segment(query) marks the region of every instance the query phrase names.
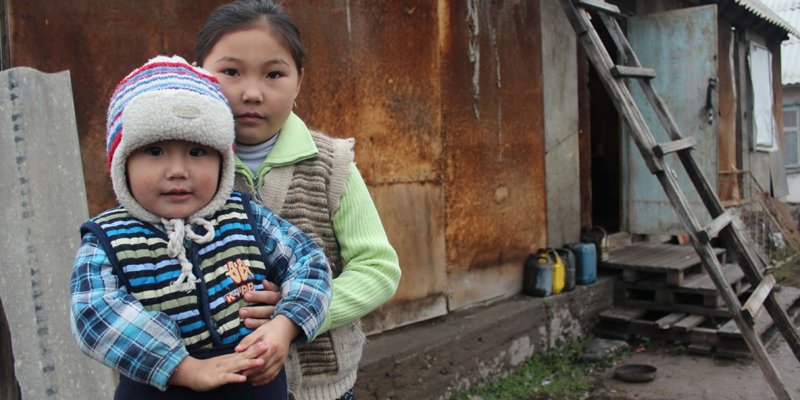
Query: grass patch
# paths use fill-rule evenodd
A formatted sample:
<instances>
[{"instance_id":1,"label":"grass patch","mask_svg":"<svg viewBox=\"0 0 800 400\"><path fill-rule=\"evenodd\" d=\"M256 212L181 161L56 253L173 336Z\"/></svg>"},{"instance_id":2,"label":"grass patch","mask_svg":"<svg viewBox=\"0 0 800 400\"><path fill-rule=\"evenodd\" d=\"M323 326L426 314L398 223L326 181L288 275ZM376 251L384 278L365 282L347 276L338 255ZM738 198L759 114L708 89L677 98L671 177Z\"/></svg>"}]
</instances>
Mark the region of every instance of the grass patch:
<instances>
[{"instance_id":1,"label":"grass patch","mask_svg":"<svg viewBox=\"0 0 800 400\"><path fill-rule=\"evenodd\" d=\"M775 267L771 268L771 271L774 275L779 283L787 286L800 287L800 257L796 254L789 254L783 261L777 263Z\"/></svg>"},{"instance_id":2,"label":"grass patch","mask_svg":"<svg viewBox=\"0 0 800 400\"><path fill-rule=\"evenodd\" d=\"M589 378L592 370L599 367L603 368L613 365L613 359L605 360L599 363L587 363L582 360L583 348L583 343L579 342L547 353L535 354L515 373L505 378L493 381L484 386L450 397L455 400L527 400L560 399L570 400L585 399L591 391L592 385Z\"/></svg>"}]
</instances>

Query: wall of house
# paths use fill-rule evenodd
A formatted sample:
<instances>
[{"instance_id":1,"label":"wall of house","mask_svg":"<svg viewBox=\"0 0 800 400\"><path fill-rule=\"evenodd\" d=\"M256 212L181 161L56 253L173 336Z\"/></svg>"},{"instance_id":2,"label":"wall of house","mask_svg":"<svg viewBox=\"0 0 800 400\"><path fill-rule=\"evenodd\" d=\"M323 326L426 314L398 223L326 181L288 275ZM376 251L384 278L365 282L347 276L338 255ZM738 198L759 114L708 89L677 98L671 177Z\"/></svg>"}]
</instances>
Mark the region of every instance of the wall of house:
<instances>
[{"instance_id":1,"label":"wall of house","mask_svg":"<svg viewBox=\"0 0 800 400\"><path fill-rule=\"evenodd\" d=\"M785 200L790 203L795 204L800 204L800 171L787 171L788 194ZM783 86L783 105L796 104L800 104L800 86L795 85L791 86Z\"/></svg>"},{"instance_id":2,"label":"wall of house","mask_svg":"<svg viewBox=\"0 0 800 400\"><path fill-rule=\"evenodd\" d=\"M552 247L560 247L564 244L578 241L581 231L581 186L576 184L580 179L580 155L578 121L577 70L577 44L573 28L563 12L561 5L554 1L542 1L542 14L551 17L542 19L541 29L542 35L542 76L544 99L543 111L544 119L547 208L547 221L557 221L557 223L547 223L547 244Z\"/></svg>"},{"instance_id":3,"label":"wall of house","mask_svg":"<svg viewBox=\"0 0 800 400\"><path fill-rule=\"evenodd\" d=\"M399 252L403 277L396 297L364 321L368 332L377 332L441 315L457 309L517 293L521 287L522 265L530 249L545 246L547 239L542 28L540 1L404 1L304 0L286 3L297 22L310 55L296 112L312 127L340 137L356 137L356 160L380 212L389 237ZM195 35L208 13L224 1L164 2L156 0L126 1L86 1L8 0L10 64L52 72L70 70L88 201L92 215L115 204L107 176L104 151L105 111L112 88L126 73L157 53L178 54L192 60ZM547 53L560 57L547 61L550 74L575 55L574 45L550 33ZM566 111L550 122L553 132L574 132L578 114ZM567 75L552 90L574 90ZM556 0L542 0L553 13L559 11ZM569 92L559 93L556 105L569 100ZM77 236L76 227L63 227ZM559 46L569 46L560 55Z\"/></svg>"}]
</instances>

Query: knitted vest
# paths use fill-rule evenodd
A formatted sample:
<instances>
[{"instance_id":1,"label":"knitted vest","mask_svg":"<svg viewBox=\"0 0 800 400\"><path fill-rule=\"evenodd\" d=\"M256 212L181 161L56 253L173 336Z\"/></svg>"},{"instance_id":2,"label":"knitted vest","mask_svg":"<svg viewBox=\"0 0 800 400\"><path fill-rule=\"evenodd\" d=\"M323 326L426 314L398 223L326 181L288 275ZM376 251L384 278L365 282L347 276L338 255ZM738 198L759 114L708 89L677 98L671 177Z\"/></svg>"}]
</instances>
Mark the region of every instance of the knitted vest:
<instances>
[{"instance_id":1,"label":"knitted vest","mask_svg":"<svg viewBox=\"0 0 800 400\"><path fill-rule=\"evenodd\" d=\"M252 331L244 326L238 315L239 308L248 305L242 296L245 292L262 288L261 281L270 277L261 257L263 250L255 238L257 234L249 208L249 198L234 192L223 207L209 219L215 228L215 237L211 242L187 248L187 258L194 264L195 276L202 277L195 289L188 292L170 284L179 276L181 267L177 259L167 256L168 237L160 229L134 218L122 207L107 210L83 225L82 232L92 231L99 238L115 272L121 283L147 310L164 312L176 321L185 345L190 352L198 349L223 347L235 344Z\"/></svg>"},{"instance_id":2,"label":"knitted vest","mask_svg":"<svg viewBox=\"0 0 800 400\"><path fill-rule=\"evenodd\" d=\"M334 278L341 274L344 264L340 254L340 248L332 227L332 217L346 188L346 182L350 172L350 164L354 158L353 150L354 140L331 138L321 133L311 131L312 137L319 151L318 156L286 166L274 167L266 174L258 195L265 206L309 235L325 252L331 266ZM358 366L366 339L360 328L359 320L318 336L313 342L292 347L286 366L290 389L295 399L310 400L330 400L339 398L354 385ZM237 175L235 183L236 190L253 192L245 178Z\"/></svg>"}]
</instances>

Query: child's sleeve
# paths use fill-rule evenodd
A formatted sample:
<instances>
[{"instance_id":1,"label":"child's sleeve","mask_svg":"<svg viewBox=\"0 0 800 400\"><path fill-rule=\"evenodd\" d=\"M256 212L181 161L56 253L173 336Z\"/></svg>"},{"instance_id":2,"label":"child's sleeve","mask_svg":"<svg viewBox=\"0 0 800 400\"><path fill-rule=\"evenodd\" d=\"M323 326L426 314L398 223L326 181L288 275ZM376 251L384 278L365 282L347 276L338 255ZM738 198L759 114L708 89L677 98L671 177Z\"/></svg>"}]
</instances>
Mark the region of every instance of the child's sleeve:
<instances>
[{"instance_id":1,"label":"child's sleeve","mask_svg":"<svg viewBox=\"0 0 800 400\"><path fill-rule=\"evenodd\" d=\"M176 367L188 354L180 336L177 325L166 314L148 311L120 285L108 258L97 237L90 232L83 237L73 265L71 280L71 328L81 350L87 355L134 380L148 384L165 391L170 376Z\"/></svg>"},{"instance_id":2,"label":"child's sleeve","mask_svg":"<svg viewBox=\"0 0 800 400\"><path fill-rule=\"evenodd\" d=\"M355 165L352 162L345 192L340 201L339 207L333 215L333 227L344 263L343 271L333 280L333 300L321 332L348 324L366 315L390 299L396 292L401 276L401 271L397 254L389 241L377 210L364 181Z\"/></svg>"},{"instance_id":3,"label":"child's sleeve","mask_svg":"<svg viewBox=\"0 0 800 400\"><path fill-rule=\"evenodd\" d=\"M331 270L323 251L312 239L293 225L277 216L255 202L251 202L260 239L265 248L265 264L274 271L270 276L281 288L282 298L276 306L275 314L283 314L298 326L304 333L294 341L304 343L314 339L324 321L331 299Z\"/></svg>"}]
</instances>

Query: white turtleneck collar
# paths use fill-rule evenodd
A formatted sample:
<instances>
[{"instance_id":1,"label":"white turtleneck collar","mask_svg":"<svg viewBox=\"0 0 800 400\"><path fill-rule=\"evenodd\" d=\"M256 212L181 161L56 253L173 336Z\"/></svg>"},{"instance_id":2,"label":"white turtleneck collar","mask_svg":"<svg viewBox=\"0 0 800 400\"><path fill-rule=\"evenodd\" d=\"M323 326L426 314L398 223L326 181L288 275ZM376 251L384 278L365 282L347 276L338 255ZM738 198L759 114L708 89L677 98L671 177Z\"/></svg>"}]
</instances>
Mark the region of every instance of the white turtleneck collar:
<instances>
[{"instance_id":1,"label":"white turtleneck collar","mask_svg":"<svg viewBox=\"0 0 800 400\"><path fill-rule=\"evenodd\" d=\"M265 142L252 145L243 144L238 142L236 143L235 152L239 158L250 170L254 176L256 176L260 167L273 147L277 140L280 133L280 131L271 138Z\"/></svg>"}]
</instances>

